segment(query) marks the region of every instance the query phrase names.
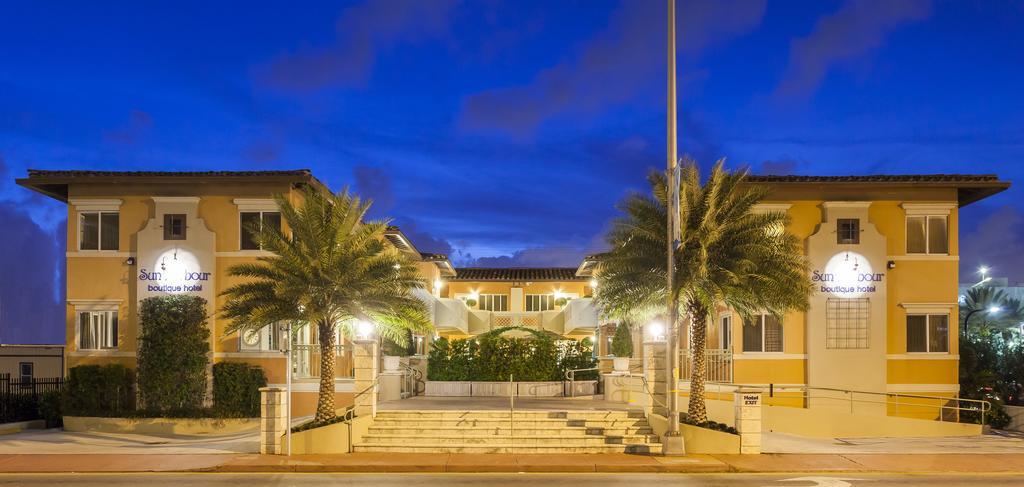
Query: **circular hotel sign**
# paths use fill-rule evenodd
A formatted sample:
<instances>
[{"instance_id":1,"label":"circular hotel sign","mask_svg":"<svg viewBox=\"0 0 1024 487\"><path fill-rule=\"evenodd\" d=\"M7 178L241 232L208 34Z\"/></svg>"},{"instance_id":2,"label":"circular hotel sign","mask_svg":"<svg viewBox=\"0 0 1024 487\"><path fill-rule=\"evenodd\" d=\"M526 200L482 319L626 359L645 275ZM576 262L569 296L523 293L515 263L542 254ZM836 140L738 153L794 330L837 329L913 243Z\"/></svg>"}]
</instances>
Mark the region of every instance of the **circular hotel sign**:
<instances>
[{"instance_id":1,"label":"circular hotel sign","mask_svg":"<svg viewBox=\"0 0 1024 487\"><path fill-rule=\"evenodd\" d=\"M211 273L202 271L197 257L189 251L182 249L171 249L161 254L149 268L140 268L138 279L146 282L146 291L151 292L176 294L194 292L202 292L205 284L210 280Z\"/></svg>"},{"instance_id":2,"label":"circular hotel sign","mask_svg":"<svg viewBox=\"0 0 1024 487\"><path fill-rule=\"evenodd\" d=\"M884 278L884 274L874 272L870 263L864 256L855 252L844 251L833 255L827 263L824 270L813 270L811 276L812 282L819 286L820 292L843 298L855 298L876 292L877 286Z\"/></svg>"}]
</instances>

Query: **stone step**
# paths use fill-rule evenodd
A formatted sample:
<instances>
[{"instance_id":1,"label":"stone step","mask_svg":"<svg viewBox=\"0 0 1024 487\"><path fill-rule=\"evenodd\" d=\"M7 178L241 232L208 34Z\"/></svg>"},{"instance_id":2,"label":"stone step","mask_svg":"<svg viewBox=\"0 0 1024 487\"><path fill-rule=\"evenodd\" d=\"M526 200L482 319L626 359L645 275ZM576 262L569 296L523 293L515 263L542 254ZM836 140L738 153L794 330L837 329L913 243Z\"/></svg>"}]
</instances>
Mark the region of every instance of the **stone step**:
<instances>
[{"instance_id":1,"label":"stone step","mask_svg":"<svg viewBox=\"0 0 1024 487\"><path fill-rule=\"evenodd\" d=\"M368 432L372 434L444 435L482 436L495 435L508 435L510 430L508 425L497 427L425 427L385 426L371 425ZM653 430L649 426L612 428L590 427L571 427L567 426L557 427L541 427L513 428L514 434L531 435L549 435L572 436L595 435L616 435L614 436L653 434Z\"/></svg>"},{"instance_id":2,"label":"stone step","mask_svg":"<svg viewBox=\"0 0 1024 487\"><path fill-rule=\"evenodd\" d=\"M374 424L384 426L435 427L477 426L488 427L500 427L509 425L510 421L508 417L504 418L471 418L467 419L447 418L433 419L411 418L383 418L379 417L374 419ZM619 419L602 419L598 420L584 419L561 419L541 418L521 419L516 417L513 421L514 427L542 427L559 426L615 428L628 427L645 427L649 425L646 420L637 418Z\"/></svg>"},{"instance_id":3,"label":"stone step","mask_svg":"<svg viewBox=\"0 0 1024 487\"><path fill-rule=\"evenodd\" d=\"M381 453L392 452L425 453L533 453L541 454L562 453L596 454L615 453L657 454L661 452L661 443L645 444L616 444L592 446L536 445L506 444L496 444L482 445L458 443L439 443L431 445L396 445L364 442L353 445L353 451L358 452L374 452Z\"/></svg>"},{"instance_id":4,"label":"stone step","mask_svg":"<svg viewBox=\"0 0 1024 487\"><path fill-rule=\"evenodd\" d=\"M658 437L653 435L597 436L587 436L573 437L550 435L515 435L511 437L507 435L484 436L480 435L470 436L448 435L427 436L409 435L391 435L369 434L362 437L365 443L413 446L456 443L470 445L514 444L528 446L539 446L558 445L570 447L595 446L610 444L646 444L658 442Z\"/></svg>"},{"instance_id":5,"label":"stone step","mask_svg":"<svg viewBox=\"0 0 1024 487\"><path fill-rule=\"evenodd\" d=\"M546 418L553 419L626 419L630 418L637 419L646 419L642 411L515 411L513 417L517 418L542 419ZM457 418L470 419L509 418L509 411L378 411L376 417L381 418Z\"/></svg>"}]
</instances>

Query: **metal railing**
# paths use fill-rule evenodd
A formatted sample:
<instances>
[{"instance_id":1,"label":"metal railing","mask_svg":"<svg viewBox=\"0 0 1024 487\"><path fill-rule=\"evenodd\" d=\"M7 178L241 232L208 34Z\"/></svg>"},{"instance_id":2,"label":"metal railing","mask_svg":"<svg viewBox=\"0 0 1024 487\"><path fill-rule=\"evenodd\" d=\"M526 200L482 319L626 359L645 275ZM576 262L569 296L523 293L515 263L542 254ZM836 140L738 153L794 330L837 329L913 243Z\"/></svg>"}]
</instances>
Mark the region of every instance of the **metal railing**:
<instances>
[{"instance_id":1,"label":"metal railing","mask_svg":"<svg viewBox=\"0 0 1024 487\"><path fill-rule=\"evenodd\" d=\"M873 414L912 417L916 415L942 422L960 422L978 414L981 424L985 424L992 405L988 401L962 398L890 392L873 392L809 386L792 386L778 387L774 385L716 384L708 384L708 389L720 394L733 391L738 388L759 389L769 397L776 399L774 406L806 408L819 407L832 407L853 413L859 412ZM798 404L786 404L786 399L795 400ZM728 387L730 391L722 391Z\"/></svg>"},{"instance_id":2,"label":"metal railing","mask_svg":"<svg viewBox=\"0 0 1024 487\"><path fill-rule=\"evenodd\" d=\"M569 383L570 397L575 397L575 376L576 372L597 371L601 369L598 367L594 367L590 368L572 369L565 372L565 378ZM598 380L598 385L600 382Z\"/></svg>"},{"instance_id":3,"label":"metal railing","mask_svg":"<svg viewBox=\"0 0 1024 487\"><path fill-rule=\"evenodd\" d=\"M733 353L731 349L705 349L705 358L706 370L705 381L712 383L730 383L733 379ZM684 380L689 380L692 375L692 349L680 349L680 377Z\"/></svg>"},{"instance_id":4,"label":"metal railing","mask_svg":"<svg viewBox=\"0 0 1024 487\"><path fill-rule=\"evenodd\" d=\"M296 378L320 378L320 345L316 344L299 344L292 347L293 372ZM336 366L335 375L338 375L339 364L337 358L345 358L345 348L342 344L335 347L336 353Z\"/></svg>"},{"instance_id":5,"label":"metal railing","mask_svg":"<svg viewBox=\"0 0 1024 487\"><path fill-rule=\"evenodd\" d=\"M403 371L403 376L402 389L400 394L403 399L421 394L425 388L425 384L422 372L418 369L407 363L402 363L401 367ZM423 386L422 390L420 385Z\"/></svg>"}]
</instances>

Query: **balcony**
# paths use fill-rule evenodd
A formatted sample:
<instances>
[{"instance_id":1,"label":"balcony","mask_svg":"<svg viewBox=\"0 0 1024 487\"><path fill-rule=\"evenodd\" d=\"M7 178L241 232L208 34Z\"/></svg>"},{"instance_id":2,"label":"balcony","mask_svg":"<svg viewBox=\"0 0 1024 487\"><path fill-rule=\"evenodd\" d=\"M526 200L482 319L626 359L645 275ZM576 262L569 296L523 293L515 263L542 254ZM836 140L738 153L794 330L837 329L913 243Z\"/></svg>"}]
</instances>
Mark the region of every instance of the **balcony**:
<instances>
[{"instance_id":1,"label":"balcony","mask_svg":"<svg viewBox=\"0 0 1024 487\"><path fill-rule=\"evenodd\" d=\"M733 383L733 354L731 349L706 349L705 354L706 372L705 381L717 383ZM692 350L688 349L680 349L680 376L682 380L690 380L692 375Z\"/></svg>"},{"instance_id":2,"label":"balcony","mask_svg":"<svg viewBox=\"0 0 1024 487\"><path fill-rule=\"evenodd\" d=\"M319 378L321 373L320 364L320 345L316 344L300 344L292 346L292 358L293 376L298 379L304 379ZM352 377L351 371L352 363L351 358L343 345L336 345L335 378Z\"/></svg>"}]
</instances>

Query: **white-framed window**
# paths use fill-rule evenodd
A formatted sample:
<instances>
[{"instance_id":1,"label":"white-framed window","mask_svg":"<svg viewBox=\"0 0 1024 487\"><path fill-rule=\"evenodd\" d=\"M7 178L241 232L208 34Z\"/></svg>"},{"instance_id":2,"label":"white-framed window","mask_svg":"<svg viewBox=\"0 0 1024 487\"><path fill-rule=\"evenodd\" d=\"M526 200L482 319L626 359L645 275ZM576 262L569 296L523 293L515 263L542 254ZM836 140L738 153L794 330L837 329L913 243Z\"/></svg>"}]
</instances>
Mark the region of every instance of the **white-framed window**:
<instances>
[{"instance_id":1,"label":"white-framed window","mask_svg":"<svg viewBox=\"0 0 1024 487\"><path fill-rule=\"evenodd\" d=\"M508 295L502 294L480 294L479 299L479 310L496 311L508 311Z\"/></svg>"},{"instance_id":2,"label":"white-framed window","mask_svg":"<svg viewBox=\"0 0 1024 487\"><path fill-rule=\"evenodd\" d=\"M949 254L948 215L907 215L906 220L906 253L911 254Z\"/></svg>"},{"instance_id":3,"label":"white-framed window","mask_svg":"<svg viewBox=\"0 0 1024 487\"><path fill-rule=\"evenodd\" d=\"M30 362L19 362L19 374L20 382L25 385L33 381L34 377L34 363Z\"/></svg>"},{"instance_id":4,"label":"white-framed window","mask_svg":"<svg viewBox=\"0 0 1024 487\"><path fill-rule=\"evenodd\" d=\"M837 220L837 244L860 244L860 234L859 219L855 218L841 218Z\"/></svg>"},{"instance_id":5,"label":"white-framed window","mask_svg":"<svg viewBox=\"0 0 1024 487\"><path fill-rule=\"evenodd\" d=\"M242 211L239 213L240 229L240 250L262 250L256 237L249 230L255 227L262 231L263 228L269 226L279 229L281 228L281 216L279 211Z\"/></svg>"},{"instance_id":6,"label":"white-framed window","mask_svg":"<svg viewBox=\"0 0 1024 487\"><path fill-rule=\"evenodd\" d=\"M730 349L732 345L731 338L732 340L732 315L724 315L720 317L719 326L719 343L721 349Z\"/></svg>"},{"instance_id":7,"label":"white-framed window","mask_svg":"<svg viewBox=\"0 0 1024 487\"><path fill-rule=\"evenodd\" d=\"M906 317L907 353L949 353L949 314L908 314Z\"/></svg>"},{"instance_id":8,"label":"white-framed window","mask_svg":"<svg viewBox=\"0 0 1024 487\"><path fill-rule=\"evenodd\" d=\"M78 213L78 249L85 251L115 251L119 250L119 211L83 211Z\"/></svg>"},{"instance_id":9,"label":"white-framed window","mask_svg":"<svg viewBox=\"0 0 1024 487\"><path fill-rule=\"evenodd\" d=\"M828 298L826 305L826 349L869 349L870 311L870 300L866 298Z\"/></svg>"},{"instance_id":10,"label":"white-framed window","mask_svg":"<svg viewBox=\"0 0 1024 487\"><path fill-rule=\"evenodd\" d=\"M526 311L548 311L554 309L554 294L526 294L525 299Z\"/></svg>"},{"instance_id":11,"label":"white-framed window","mask_svg":"<svg viewBox=\"0 0 1024 487\"><path fill-rule=\"evenodd\" d=\"M783 325L779 319L769 314L761 314L753 318L753 320L745 322L743 326L743 352L783 352Z\"/></svg>"},{"instance_id":12,"label":"white-framed window","mask_svg":"<svg viewBox=\"0 0 1024 487\"><path fill-rule=\"evenodd\" d=\"M116 349L118 345L118 323L117 311L80 311L78 315L78 350L107 350Z\"/></svg>"},{"instance_id":13,"label":"white-framed window","mask_svg":"<svg viewBox=\"0 0 1024 487\"><path fill-rule=\"evenodd\" d=\"M278 344L278 337L280 333L276 330L274 325L268 325L258 329L243 330L239 332L239 351L276 351L279 349Z\"/></svg>"}]
</instances>

